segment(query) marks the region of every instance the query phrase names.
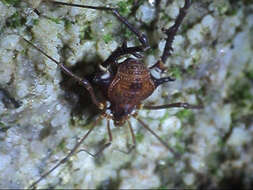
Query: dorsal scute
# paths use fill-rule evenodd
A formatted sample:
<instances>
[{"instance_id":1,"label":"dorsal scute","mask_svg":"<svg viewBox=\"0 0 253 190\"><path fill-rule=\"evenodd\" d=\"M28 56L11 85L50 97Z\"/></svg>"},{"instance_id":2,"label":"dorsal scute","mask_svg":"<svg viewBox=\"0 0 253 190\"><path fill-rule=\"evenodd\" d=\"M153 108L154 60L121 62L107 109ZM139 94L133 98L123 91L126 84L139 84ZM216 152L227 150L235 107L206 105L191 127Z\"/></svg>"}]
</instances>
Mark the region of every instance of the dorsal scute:
<instances>
[{"instance_id":1,"label":"dorsal scute","mask_svg":"<svg viewBox=\"0 0 253 190\"><path fill-rule=\"evenodd\" d=\"M119 65L115 76L108 89L108 97L112 105L111 109L113 114L123 113L119 115L123 117L129 114L134 110L136 106L140 105L142 101L152 94L155 89L156 88L152 79L150 75L150 71L145 67L145 65L137 60L129 58Z\"/></svg>"}]
</instances>

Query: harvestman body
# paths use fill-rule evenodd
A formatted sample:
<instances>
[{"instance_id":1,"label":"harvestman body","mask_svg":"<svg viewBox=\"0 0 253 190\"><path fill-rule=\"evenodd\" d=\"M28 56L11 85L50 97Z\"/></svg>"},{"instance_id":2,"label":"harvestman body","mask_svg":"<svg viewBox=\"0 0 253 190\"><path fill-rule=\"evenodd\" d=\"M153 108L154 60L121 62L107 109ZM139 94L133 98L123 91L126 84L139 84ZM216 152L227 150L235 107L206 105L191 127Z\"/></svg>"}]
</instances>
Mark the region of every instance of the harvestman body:
<instances>
[{"instance_id":1,"label":"harvestman body","mask_svg":"<svg viewBox=\"0 0 253 190\"><path fill-rule=\"evenodd\" d=\"M125 41L122 46L117 48L100 66L101 70L95 74L95 76L92 81L78 77L74 74L60 62L57 61L45 53L29 41L23 38L28 43L48 58L57 64L63 72L74 79L88 91L94 104L100 110L101 114L95 121L89 130L70 152L70 153L51 169L45 173L36 181L30 186L32 188L53 171L62 164L66 162L77 150L83 142L92 131L96 125L103 117L107 119L107 128L109 136L109 142L104 145L97 153L93 155L88 152L91 155L95 157L99 155L102 151L110 145L112 141L112 136L109 123L110 118L116 126L123 125L126 121L130 130L133 141L133 145L129 151L130 152L135 146L135 137L129 120L130 116L136 118L138 122L152 134L168 149L176 155L176 153L152 130L140 119L137 116L137 112L134 110L143 109L165 109L175 107L180 107L188 109L198 109L203 106L197 105L190 105L187 103L182 103L180 102L166 105L154 106L142 105L142 101L149 97L158 86L166 82L172 81L176 80L169 77L159 78L155 78L150 72L151 69L157 69L162 72L166 69L163 65L173 50L172 47L172 43L180 25L186 14L187 9L190 7L190 0L185 0L185 4L180 10L179 14L176 19L174 25L168 29L164 30L165 34L167 35L166 42L162 56L154 65L149 68L146 67L142 61L140 55L137 53L143 52L149 48L147 37L129 23L126 18L120 15L117 9L106 7L98 7L74 4L52 1L49 2L60 5L72 6L76 7L93 9L105 11L109 11L132 32L136 35L142 45L132 47L128 47ZM110 103L108 106L106 102L98 100L95 94L91 83L98 85L103 93L105 100ZM119 58L128 55L133 55L140 59L130 58L118 63ZM105 73L107 77L105 78Z\"/></svg>"}]
</instances>

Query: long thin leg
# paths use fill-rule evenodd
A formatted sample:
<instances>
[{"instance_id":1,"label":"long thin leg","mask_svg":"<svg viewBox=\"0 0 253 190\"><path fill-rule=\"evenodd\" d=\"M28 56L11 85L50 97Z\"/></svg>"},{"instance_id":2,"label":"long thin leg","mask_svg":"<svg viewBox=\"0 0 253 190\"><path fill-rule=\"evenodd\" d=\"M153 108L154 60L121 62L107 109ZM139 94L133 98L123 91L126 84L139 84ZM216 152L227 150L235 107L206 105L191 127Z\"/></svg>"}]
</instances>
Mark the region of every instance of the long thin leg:
<instances>
[{"instance_id":1,"label":"long thin leg","mask_svg":"<svg viewBox=\"0 0 253 190\"><path fill-rule=\"evenodd\" d=\"M115 64L118 59L122 56L129 54L133 54L134 56L138 57L137 51L138 52L142 52L143 50L143 46L127 47L127 43L125 41L122 46L117 48L117 49L113 51L111 55L102 63L102 66L106 67L111 64Z\"/></svg>"},{"instance_id":2,"label":"long thin leg","mask_svg":"<svg viewBox=\"0 0 253 190\"><path fill-rule=\"evenodd\" d=\"M163 62L160 60L157 61L157 62L148 68L149 70L157 68L158 69L162 72L163 72L168 68L166 67L165 67Z\"/></svg>"},{"instance_id":3,"label":"long thin leg","mask_svg":"<svg viewBox=\"0 0 253 190\"><path fill-rule=\"evenodd\" d=\"M130 121L126 121L128 122L128 126L131 134L133 143L128 149L126 153L126 154L130 154L131 153L134 148L135 150L136 145L136 141L133 129L131 124Z\"/></svg>"},{"instance_id":4,"label":"long thin leg","mask_svg":"<svg viewBox=\"0 0 253 190\"><path fill-rule=\"evenodd\" d=\"M165 29L163 30L167 36L166 41L165 47L164 48L163 53L161 57L161 60L157 61L154 65L149 68L150 69L157 68L161 70L163 72L165 69L164 65L163 65L166 61L167 59L171 54L173 50L172 45L174 38L178 30L178 29L182 22L185 16L186 16L187 10L190 6L190 0L185 0L185 3L183 7L181 8L180 9L179 14L176 19L174 25L172 25L169 29Z\"/></svg>"},{"instance_id":5,"label":"long thin leg","mask_svg":"<svg viewBox=\"0 0 253 190\"><path fill-rule=\"evenodd\" d=\"M63 63L57 61L53 58L47 54L42 50L29 41L24 38L20 36L21 38L37 50L45 56L57 64L61 69L64 73L68 75L74 79L86 89L89 93L91 97L93 102L99 109L103 110L105 106L102 102L99 102L96 97L93 89L89 81L85 79L83 79L79 77L73 73L67 68L63 65Z\"/></svg>"},{"instance_id":6,"label":"long thin leg","mask_svg":"<svg viewBox=\"0 0 253 190\"><path fill-rule=\"evenodd\" d=\"M161 143L162 144L169 150L177 157L179 157L179 154L175 152L172 148L168 146L168 144L163 141L154 131L149 128L147 124L146 124L140 119L136 117L136 120L140 123L141 123L143 127L147 129L150 133L156 137Z\"/></svg>"},{"instance_id":7,"label":"long thin leg","mask_svg":"<svg viewBox=\"0 0 253 190\"><path fill-rule=\"evenodd\" d=\"M203 107L203 105L191 105L187 103L178 102L176 103L169 104L163 105L153 106L145 105L141 108L143 109L152 110L164 109L173 108L178 108L193 109L202 109Z\"/></svg>"},{"instance_id":8,"label":"long thin leg","mask_svg":"<svg viewBox=\"0 0 253 190\"><path fill-rule=\"evenodd\" d=\"M105 149L111 145L113 138L112 140L112 136L110 126L110 122L108 118L107 123L107 129L109 137L109 142L108 142L101 147L99 151L94 154L91 153L84 149L79 150L78 152L79 152L83 151L87 153L91 156L95 158L99 156Z\"/></svg>"},{"instance_id":9,"label":"long thin leg","mask_svg":"<svg viewBox=\"0 0 253 190\"><path fill-rule=\"evenodd\" d=\"M37 184L44 178L52 172L62 164L66 162L75 152L78 148L88 136L92 131L95 127L98 122L102 119L100 116L99 119L98 117L94 123L93 123L91 128L89 130L75 146L67 155L66 157L65 157L59 162L51 169L42 175L39 179L32 183L29 187L29 189L34 188L35 185Z\"/></svg>"},{"instance_id":10,"label":"long thin leg","mask_svg":"<svg viewBox=\"0 0 253 190\"><path fill-rule=\"evenodd\" d=\"M126 121L128 122L128 126L132 137L133 144L131 148L133 148L131 149L135 148L136 144L136 140L135 137L132 126L130 122L131 121Z\"/></svg>"},{"instance_id":11,"label":"long thin leg","mask_svg":"<svg viewBox=\"0 0 253 190\"><path fill-rule=\"evenodd\" d=\"M125 154L130 154L131 153L134 148L135 150L136 145L136 141L134 133L132 127L131 123L128 121L126 122L128 122L128 126L132 137L133 144L128 147L127 151L116 149L116 150L121 152Z\"/></svg>"},{"instance_id":12,"label":"long thin leg","mask_svg":"<svg viewBox=\"0 0 253 190\"><path fill-rule=\"evenodd\" d=\"M168 29L165 29L164 32L166 33L167 37L165 46L162 57L161 56L161 60L164 64L165 63L167 59L171 54L172 50L173 52L172 44L175 36L177 32L179 27L181 24L183 20L186 15L186 12L187 10L190 6L190 0L185 0L185 2L184 7L180 8L180 11L173 26Z\"/></svg>"},{"instance_id":13,"label":"long thin leg","mask_svg":"<svg viewBox=\"0 0 253 190\"><path fill-rule=\"evenodd\" d=\"M109 137L109 142L108 142L105 144L103 146L98 152L94 154L94 157L96 157L102 153L105 149L111 145L113 138L112 140L112 135L110 127L110 121L108 118L107 123L107 129Z\"/></svg>"},{"instance_id":14,"label":"long thin leg","mask_svg":"<svg viewBox=\"0 0 253 190\"><path fill-rule=\"evenodd\" d=\"M151 74L151 77L156 87L157 87L162 84L168 82L175 81L175 79L170 77L156 78Z\"/></svg>"},{"instance_id":15,"label":"long thin leg","mask_svg":"<svg viewBox=\"0 0 253 190\"><path fill-rule=\"evenodd\" d=\"M122 23L132 32L135 34L142 45L141 46L129 47L124 43L122 47L117 48L112 54L102 65L105 67L107 67L110 63L114 63L119 57L128 54L134 54L137 52L145 51L145 50L149 48L148 40L147 39L146 35L142 33L136 28L131 24L128 21L125 17L121 16L116 8L113 8L101 6L92 6L76 4L68 3L61 2L48 0L50 2L56 4L68 6L78 7L83 8L94 9L104 11L109 11Z\"/></svg>"}]
</instances>

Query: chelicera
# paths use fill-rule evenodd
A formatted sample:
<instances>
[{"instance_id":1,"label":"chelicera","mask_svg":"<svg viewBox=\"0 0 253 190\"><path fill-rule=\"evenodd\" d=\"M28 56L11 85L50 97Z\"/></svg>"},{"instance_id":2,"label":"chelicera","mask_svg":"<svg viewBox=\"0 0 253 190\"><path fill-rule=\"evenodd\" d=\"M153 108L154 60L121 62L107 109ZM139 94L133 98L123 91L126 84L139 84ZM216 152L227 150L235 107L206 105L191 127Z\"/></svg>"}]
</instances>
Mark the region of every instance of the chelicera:
<instances>
[{"instance_id":1,"label":"chelicera","mask_svg":"<svg viewBox=\"0 0 253 190\"><path fill-rule=\"evenodd\" d=\"M180 102L164 105L155 106L143 105L142 102L151 95L158 86L164 83L176 80L170 77L157 78L151 74L150 69L158 69L161 73L165 71L165 68L163 64L172 53L172 43L180 25L182 22L187 10L190 6L190 0L185 0L184 6L180 10L174 24L168 29L164 29L166 36L166 42L163 53L160 59L149 68L146 67L142 60L142 56L139 54L145 51L149 48L149 44L146 35L142 33L136 28L114 8L89 6L83 5L66 3L54 1L48 1L55 4L85 8L111 12L114 16L132 32L136 35L141 44L138 46L128 47L126 42L115 50L104 62L99 65L100 70L94 74L92 81L88 81L87 79L78 77L60 62L51 57L29 41L23 38L28 43L48 58L57 64L63 72L72 78L85 88L88 91L95 106L100 110L101 114L95 121L92 126L69 153L66 157L61 160L51 169L45 173L29 187L33 187L54 170L69 159L78 149L83 142L92 131L98 122L103 118L107 118L107 126L109 137L109 142L105 144L101 148L97 153L93 155L88 152L91 155L95 157L99 155L102 151L110 145L112 141L112 137L109 120L113 120L115 125L116 126L120 126L127 122L130 130L133 142L133 145L129 152L135 147L135 136L129 120L130 116L136 118L140 124L150 132L168 149L175 154L177 154L164 141L139 118L137 113L138 109L164 109L176 107L180 107L188 109L198 109L202 107L198 105L192 105ZM103 94L105 100L99 100L94 92L92 84L98 85ZM123 61L119 62L119 59L128 55L133 55L135 58L128 58Z\"/></svg>"}]
</instances>

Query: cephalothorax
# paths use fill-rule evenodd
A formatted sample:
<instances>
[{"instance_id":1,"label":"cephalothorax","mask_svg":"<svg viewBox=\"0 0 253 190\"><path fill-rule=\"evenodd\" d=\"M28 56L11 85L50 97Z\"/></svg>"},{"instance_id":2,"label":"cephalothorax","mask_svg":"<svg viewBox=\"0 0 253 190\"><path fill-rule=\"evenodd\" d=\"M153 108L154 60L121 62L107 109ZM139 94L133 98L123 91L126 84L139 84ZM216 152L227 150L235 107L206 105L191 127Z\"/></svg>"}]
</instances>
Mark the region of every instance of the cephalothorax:
<instances>
[{"instance_id":1,"label":"cephalothorax","mask_svg":"<svg viewBox=\"0 0 253 190\"><path fill-rule=\"evenodd\" d=\"M165 34L167 35L166 42L163 53L160 59L150 67L148 69L143 62L139 53L143 52L149 48L147 37L129 23L126 18L120 15L117 9L106 7L98 7L66 3L54 1L48 1L54 4L72 6L106 11L110 11L121 22L131 31L135 34L142 45L132 47L128 47L126 42L115 50L104 62L99 65L99 71L97 71L91 81L79 77L74 74L60 62L57 61L27 40L22 38L28 43L54 62L58 65L63 72L71 77L81 84L89 93L93 102L101 112L101 116L94 122L93 125L80 141L75 146L65 158L63 159L50 170L42 175L38 180L33 183L30 187L33 187L54 170L69 159L77 150L79 147L95 127L97 122L100 121L102 116L107 118L107 128L109 136L109 142L104 145L97 153L93 155L88 152L90 155L95 156L99 155L103 150L111 144L112 140L109 119L112 119L116 125L121 125L127 122L132 136L133 142L132 148L135 147L135 138L131 124L128 120L130 116L137 119L139 123L155 136L162 144L172 152L176 154L166 143L139 118L135 110L142 109L165 109L173 107L181 107L189 109L199 108L203 107L198 105L194 106L187 103L183 103L179 102L165 105L154 106L142 105L143 100L150 96L158 86L166 82L176 80L170 77L158 78L153 76L150 71L152 69L156 69L162 72L166 69L163 65L171 54L172 50L172 42L181 23L186 14L186 10L190 7L190 0L185 0L185 4L180 10L174 24L168 29L164 29ZM94 84L99 86L104 96L104 100L98 100L91 84ZM119 62L119 59L127 55L134 55L131 57Z\"/></svg>"},{"instance_id":2,"label":"cephalothorax","mask_svg":"<svg viewBox=\"0 0 253 190\"><path fill-rule=\"evenodd\" d=\"M131 58L129 58L117 65L117 69L116 73L109 73L107 77L102 79L101 77L102 75L96 77L95 81L104 88L104 95L108 100L111 104L109 108L111 111L111 117L117 125L122 125L126 121L128 116L137 108L141 105L141 102L151 95L158 85L162 83L165 80L157 79L151 75L150 71L146 67L143 63L138 60Z\"/></svg>"}]
</instances>

